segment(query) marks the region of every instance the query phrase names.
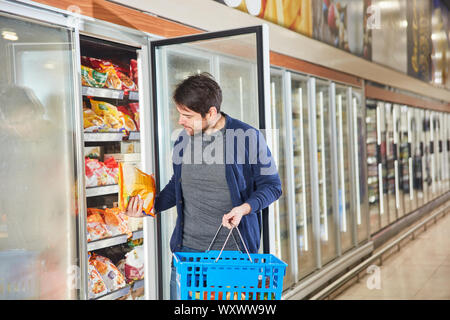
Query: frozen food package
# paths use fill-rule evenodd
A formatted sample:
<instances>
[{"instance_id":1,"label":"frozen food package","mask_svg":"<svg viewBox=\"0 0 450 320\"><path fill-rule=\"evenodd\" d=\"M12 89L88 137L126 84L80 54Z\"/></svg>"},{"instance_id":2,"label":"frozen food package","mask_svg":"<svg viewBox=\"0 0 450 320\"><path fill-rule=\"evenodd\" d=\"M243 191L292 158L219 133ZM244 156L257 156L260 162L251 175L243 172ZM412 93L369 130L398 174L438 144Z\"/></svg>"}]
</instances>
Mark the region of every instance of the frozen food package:
<instances>
[{"instance_id":1,"label":"frozen food package","mask_svg":"<svg viewBox=\"0 0 450 320\"><path fill-rule=\"evenodd\" d=\"M131 78L134 82L137 87L139 86L138 81L138 71L137 60L135 59L131 59L130 62L130 76Z\"/></svg>"},{"instance_id":2,"label":"frozen food package","mask_svg":"<svg viewBox=\"0 0 450 320\"><path fill-rule=\"evenodd\" d=\"M91 102L92 109L96 114L102 118L106 126L110 127L109 131L121 131L125 130L123 121L120 116L121 114L115 106L109 103L102 101L98 101L90 98L90 104Z\"/></svg>"},{"instance_id":3,"label":"frozen food package","mask_svg":"<svg viewBox=\"0 0 450 320\"><path fill-rule=\"evenodd\" d=\"M117 71L117 74L122 83L122 90L135 91L137 91L137 87L133 81L124 73L119 71Z\"/></svg>"},{"instance_id":4,"label":"frozen food package","mask_svg":"<svg viewBox=\"0 0 450 320\"><path fill-rule=\"evenodd\" d=\"M104 220L108 228L111 232L113 236L117 235L126 234L128 238L131 238L132 232L128 226L128 216L122 212L119 208L106 208L103 213Z\"/></svg>"},{"instance_id":5,"label":"frozen food package","mask_svg":"<svg viewBox=\"0 0 450 320\"><path fill-rule=\"evenodd\" d=\"M102 216L104 210L92 208L87 208L87 228L88 242L113 236L112 234L108 229L104 220Z\"/></svg>"},{"instance_id":6,"label":"frozen food package","mask_svg":"<svg viewBox=\"0 0 450 320\"><path fill-rule=\"evenodd\" d=\"M97 269L95 267L92 260L90 259L89 258L88 267L88 272L89 276L88 281L88 297L89 299L93 299L99 297L108 293L108 291L104 281L101 276Z\"/></svg>"},{"instance_id":7,"label":"frozen food package","mask_svg":"<svg viewBox=\"0 0 450 320\"><path fill-rule=\"evenodd\" d=\"M134 120L136 124L137 128L137 130L140 130L140 124L139 107L139 103L129 103L128 106L132 112L134 117Z\"/></svg>"},{"instance_id":8,"label":"frozen food package","mask_svg":"<svg viewBox=\"0 0 450 320\"><path fill-rule=\"evenodd\" d=\"M118 177L119 171L118 164L113 156L104 161L105 170L107 174L107 184L118 184Z\"/></svg>"},{"instance_id":9,"label":"frozen food package","mask_svg":"<svg viewBox=\"0 0 450 320\"><path fill-rule=\"evenodd\" d=\"M82 65L81 68L81 76L82 84L83 86L87 86L101 88L105 86L108 77L107 73L100 72L88 67Z\"/></svg>"},{"instance_id":10,"label":"frozen food package","mask_svg":"<svg viewBox=\"0 0 450 320\"><path fill-rule=\"evenodd\" d=\"M125 272L125 276L128 281L133 281L140 280L144 278L144 253L143 246L136 246L133 250L125 254L126 259L124 267Z\"/></svg>"},{"instance_id":11,"label":"frozen food package","mask_svg":"<svg viewBox=\"0 0 450 320\"><path fill-rule=\"evenodd\" d=\"M124 276L111 261L111 260L105 257L96 254L92 254L90 259L102 278L109 292L115 291L126 286L126 282Z\"/></svg>"},{"instance_id":12,"label":"frozen food package","mask_svg":"<svg viewBox=\"0 0 450 320\"><path fill-rule=\"evenodd\" d=\"M123 114L124 122L127 131L137 131L137 126L134 120L134 116L132 112L128 107L124 106L117 106L118 111L122 113Z\"/></svg>"},{"instance_id":13,"label":"frozen food package","mask_svg":"<svg viewBox=\"0 0 450 320\"><path fill-rule=\"evenodd\" d=\"M137 168L131 165L123 163L119 163L119 206L121 211L125 212L128 206L128 203L131 197L137 196L144 201L143 208L143 213L147 215L155 216L153 207L155 195L155 181L153 175L146 174Z\"/></svg>"},{"instance_id":14,"label":"frozen food package","mask_svg":"<svg viewBox=\"0 0 450 320\"><path fill-rule=\"evenodd\" d=\"M96 159L92 159L85 157L85 168L87 180L86 186L90 187L93 186L99 186L112 184L116 183L114 179L107 173L106 167L103 163ZM89 171L89 176L87 175ZM95 183L96 178L96 185Z\"/></svg>"},{"instance_id":15,"label":"frozen food package","mask_svg":"<svg viewBox=\"0 0 450 320\"><path fill-rule=\"evenodd\" d=\"M133 120L129 115L122 113L120 115L120 119L122 120L123 126L124 129L129 132L132 131L137 131L137 128L134 121Z\"/></svg>"},{"instance_id":16,"label":"frozen food package","mask_svg":"<svg viewBox=\"0 0 450 320\"><path fill-rule=\"evenodd\" d=\"M83 115L84 131L87 132L97 132L108 131L108 127L107 126L104 122L102 118L89 108L83 108Z\"/></svg>"},{"instance_id":17,"label":"frozen food package","mask_svg":"<svg viewBox=\"0 0 450 320\"><path fill-rule=\"evenodd\" d=\"M113 64L109 61L100 59L92 58L88 58L90 64L92 68L99 72L105 73L107 74L106 85L104 85L108 88L121 90L122 88L122 82L117 74L116 69L115 69Z\"/></svg>"},{"instance_id":18,"label":"frozen food package","mask_svg":"<svg viewBox=\"0 0 450 320\"><path fill-rule=\"evenodd\" d=\"M94 172L89 166L85 165L86 188L87 187L94 187L98 186L98 181L97 177L94 173Z\"/></svg>"}]
</instances>

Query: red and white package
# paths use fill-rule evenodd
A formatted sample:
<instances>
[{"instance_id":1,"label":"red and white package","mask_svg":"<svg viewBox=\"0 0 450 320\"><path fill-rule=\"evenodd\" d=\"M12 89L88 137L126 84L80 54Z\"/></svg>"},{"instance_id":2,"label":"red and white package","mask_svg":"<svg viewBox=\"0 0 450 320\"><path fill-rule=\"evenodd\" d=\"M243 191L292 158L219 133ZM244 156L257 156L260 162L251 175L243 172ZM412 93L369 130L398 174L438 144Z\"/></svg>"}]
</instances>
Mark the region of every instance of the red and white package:
<instances>
[{"instance_id":1,"label":"red and white package","mask_svg":"<svg viewBox=\"0 0 450 320\"><path fill-rule=\"evenodd\" d=\"M137 60L133 59L131 59L130 62L130 76L133 81L134 82L136 86L136 90L137 90L138 84L138 73Z\"/></svg>"},{"instance_id":2,"label":"red and white package","mask_svg":"<svg viewBox=\"0 0 450 320\"><path fill-rule=\"evenodd\" d=\"M126 282L124 276L111 261L111 260L105 257L99 255L93 254L90 258L90 260L95 267L99 273L105 284L109 292L117 290L126 286Z\"/></svg>"},{"instance_id":3,"label":"red and white package","mask_svg":"<svg viewBox=\"0 0 450 320\"><path fill-rule=\"evenodd\" d=\"M128 281L133 281L140 280L144 278L144 253L143 246L136 246L133 250L127 253L124 267L125 275Z\"/></svg>"},{"instance_id":4,"label":"red and white package","mask_svg":"<svg viewBox=\"0 0 450 320\"><path fill-rule=\"evenodd\" d=\"M89 299L93 299L106 294L108 293L108 290L103 279L98 271L95 267L93 262L89 258L88 268L88 272L89 276L88 281L88 295Z\"/></svg>"},{"instance_id":5,"label":"red and white package","mask_svg":"<svg viewBox=\"0 0 450 320\"><path fill-rule=\"evenodd\" d=\"M113 236L117 235L126 234L128 238L131 238L132 232L128 225L128 216L122 212L121 212L119 208L108 208L103 211L103 218L108 228L111 232Z\"/></svg>"},{"instance_id":6,"label":"red and white package","mask_svg":"<svg viewBox=\"0 0 450 320\"><path fill-rule=\"evenodd\" d=\"M97 240L112 236L112 233L108 229L106 224L102 216L104 211L100 209L92 208L87 208L87 230L88 242Z\"/></svg>"}]
</instances>

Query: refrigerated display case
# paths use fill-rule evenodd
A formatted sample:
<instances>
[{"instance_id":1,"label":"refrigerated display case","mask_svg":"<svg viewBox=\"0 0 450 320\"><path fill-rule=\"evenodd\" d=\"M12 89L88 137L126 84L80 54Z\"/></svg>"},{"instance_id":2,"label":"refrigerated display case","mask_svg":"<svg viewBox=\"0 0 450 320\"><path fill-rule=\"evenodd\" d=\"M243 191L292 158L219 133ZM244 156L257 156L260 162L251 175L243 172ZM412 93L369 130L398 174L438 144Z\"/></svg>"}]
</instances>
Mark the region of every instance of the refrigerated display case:
<instances>
[{"instance_id":1,"label":"refrigerated display case","mask_svg":"<svg viewBox=\"0 0 450 320\"><path fill-rule=\"evenodd\" d=\"M396 145L394 141L394 111L393 105L389 103L385 103L385 111L387 135L386 161L387 175L388 200L389 212L389 223L394 223L397 219L397 208L398 198L396 185L396 181L395 150Z\"/></svg>"},{"instance_id":2,"label":"refrigerated display case","mask_svg":"<svg viewBox=\"0 0 450 320\"><path fill-rule=\"evenodd\" d=\"M310 163L309 156L310 152L309 141L309 128L310 124L309 119L308 78L292 72L291 87L292 120L293 144L293 152L295 179L295 201L298 266L298 275L299 279L304 277L316 269L316 263L315 246L312 228L312 215L311 192Z\"/></svg>"},{"instance_id":3,"label":"refrigerated display case","mask_svg":"<svg viewBox=\"0 0 450 320\"><path fill-rule=\"evenodd\" d=\"M321 245L321 264L323 265L334 259L337 255L336 232L333 210L333 197L331 163L331 126L330 97L330 83L316 79L316 100L315 98L316 118L317 154L318 172L319 198L320 235Z\"/></svg>"},{"instance_id":4,"label":"refrigerated display case","mask_svg":"<svg viewBox=\"0 0 450 320\"><path fill-rule=\"evenodd\" d=\"M86 223L87 235L86 248L88 253L89 277L88 282L92 281L96 270L104 278L100 264L112 266L108 270L121 279L115 285L111 285L104 279L107 289L98 294L89 289L88 299L135 299L144 297L144 265L141 264L134 269L135 273L131 275L129 271L129 265L132 258L130 254L140 261L144 261L143 242L143 219L125 216L119 208L118 188L119 163L142 170L140 138L139 96L137 78L137 52L140 48L80 34L81 73L83 112L86 203ZM94 81L102 72L108 76L104 84Z\"/></svg>"},{"instance_id":5,"label":"refrigerated display case","mask_svg":"<svg viewBox=\"0 0 450 320\"><path fill-rule=\"evenodd\" d=\"M350 117L350 103L351 99L349 96L348 88L337 84L335 88L336 110L336 115L338 162L338 190L339 212L341 247L342 254L352 248L354 243L353 236L354 215L351 195L351 172L350 157L353 156L350 149L351 144Z\"/></svg>"},{"instance_id":6,"label":"refrigerated display case","mask_svg":"<svg viewBox=\"0 0 450 320\"><path fill-rule=\"evenodd\" d=\"M263 46L263 42L267 35L267 30L262 26L246 28L154 41L151 44L154 115L157 126L155 133L156 148L159 152L156 161L157 167L157 189L162 189L169 181L173 173L171 157L174 142L183 129L178 125L177 112L171 97L175 86L189 75L205 72L209 72L223 88L223 103L221 107L222 111L257 128L269 129L271 119L263 116L270 113L270 106L268 98L264 93L270 88L268 54L264 51L268 48ZM169 299L169 287L172 255L169 247L170 237L174 228L177 216L176 208L163 212L158 222L161 238L161 269L162 279L160 284L164 299ZM272 139L267 139L269 146Z\"/></svg>"},{"instance_id":7,"label":"refrigerated display case","mask_svg":"<svg viewBox=\"0 0 450 320\"><path fill-rule=\"evenodd\" d=\"M392 108L393 108L392 114L393 118L393 122L394 148L394 158L395 194L397 215L397 219L401 218L405 214L404 201L404 192L402 188L403 177L403 173L401 167L402 156L400 152L401 148L401 106L397 104L393 104Z\"/></svg>"}]
</instances>

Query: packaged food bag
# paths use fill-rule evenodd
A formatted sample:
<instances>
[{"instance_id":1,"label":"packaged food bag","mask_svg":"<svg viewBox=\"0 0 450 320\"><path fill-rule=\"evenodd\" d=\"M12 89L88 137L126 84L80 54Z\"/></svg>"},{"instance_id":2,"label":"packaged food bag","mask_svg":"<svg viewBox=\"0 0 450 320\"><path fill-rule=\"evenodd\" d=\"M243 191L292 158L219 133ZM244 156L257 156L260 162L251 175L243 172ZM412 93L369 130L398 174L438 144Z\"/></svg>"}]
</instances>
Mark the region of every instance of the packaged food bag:
<instances>
[{"instance_id":1,"label":"packaged food bag","mask_svg":"<svg viewBox=\"0 0 450 320\"><path fill-rule=\"evenodd\" d=\"M91 254L90 260L95 267L99 273L105 284L109 292L117 290L126 286L126 282L124 276L111 261L111 260L105 257L95 254Z\"/></svg>"},{"instance_id":2,"label":"packaged food bag","mask_svg":"<svg viewBox=\"0 0 450 320\"><path fill-rule=\"evenodd\" d=\"M132 232L128 226L128 216L122 212L119 208L108 208L103 211L103 217L109 230L110 230L113 236L117 235L126 234L128 238L131 238Z\"/></svg>"},{"instance_id":3,"label":"packaged food bag","mask_svg":"<svg viewBox=\"0 0 450 320\"><path fill-rule=\"evenodd\" d=\"M88 58L91 66L93 68L97 71L103 73L107 73L106 86L108 88L121 90L122 88L122 82L117 74L116 70L111 62L106 60L93 58Z\"/></svg>"},{"instance_id":4,"label":"packaged food bag","mask_svg":"<svg viewBox=\"0 0 450 320\"><path fill-rule=\"evenodd\" d=\"M116 183L114 179L109 176L103 163L96 159L92 159L85 157L86 184L87 187L107 185ZM96 185L95 183L96 178Z\"/></svg>"},{"instance_id":5,"label":"packaged food bag","mask_svg":"<svg viewBox=\"0 0 450 320\"><path fill-rule=\"evenodd\" d=\"M130 62L130 74L131 78L134 82L136 86L137 87L138 87L138 73L137 60L135 59L131 59ZM137 90L137 88L135 89Z\"/></svg>"},{"instance_id":6,"label":"packaged food bag","mask_svg":"<svg viewBox=\"0 0 450 320\"><path fill-rule=\"evenodd\" d=\"M133 250L128 252L125 256L126 257L124 267L124 273L127 281L133 281L140 280L144 278L144 255L143 246L136 246Z\"/></svg>"},{"instance_id":7,"label":"packaged food bag","mask_svg":"<svg viewBox=\"0 0 450 320\"><path fill-rule=\"evenodd\" d=\"M118 178L119 172L118 161L117 163L114 157L111 157L104 161L105 170L107 174L107 184L118 184Z\"/></svg>"},{"instance_id":8,"label":"packaged food bag","mask_svg":"<svg viewBox=\"0 0 450 320\"><path fill-rule=\"evenodd\" d=\"M94 113L102 118L104 122L110 129L109 131L120 131L124 129L123 123L120 117L120 113L115 106L109 103L103 101L99 101L92 99L90 99L91 106Z\"/></svg>"},{"instance_id":9,"label":"packaged food bag","mask_svg":"<svg viewBox=\"0 0 450 320\"><path fill-rule=\"evenodd\" d=\"M89 299L93 299L103 295L107 294L108 292L107 288L100 274L95 267L92 260L90 259L89 258L88 268L88 272L89 276L88 281L88 297Z\"/></svg>"},{"instance_id":10,"label":"packaged food bag","mask_svg":"<svg viewBox=\"0 0 450 320\"><path fill-rule=\"evenodd\" d=\"M123 118L124 126L125 124L125 129L128 131L137 131L137 126L134 120L134 116L130 109L124 106L119 106L117 107L118 111L122 113L121 118Z\"/></svg>"},{"instance_id":11,"label":"packaged food bag","mask_svg":"<svg viewBox=\"0 0 450 320\"><path fill-rule=\"evenodd\" d=\"M87 208L87 222L88 242L113 236L112 234L108 229L104 220L102 216L103 210L99 209L91 208Z\"/></svg>"},{"instance_id":12,"label":"packaged food bag","mask_svg":"<svg viewBox=\"0 0 450 320\"><path fill-rule=\"evenodd\" d=\"M107 73L97 71L93 69L82 65L81 68L81 76L82 84L83 86L87 86L101 88L105 86L108 77Z\"/></svg>"},{"instance_id":13,"label":"packaged food bag","mask_svg":"<svg viewBox=\"0 0 450 320\"><path fill-rule=\"evenodd\" d=\"M83 115L84 131L87 132L97 132L108 131L108 127L107 126L104 122L102 118L89 108L83 108Z\"/></svg>"},{"instance_id":14,"label":"packaged food bag","mask_svg":"<svg viewBox=\"0 0 450 320\"><path fill-rule=\"evenodd\" d=\"M139 103L129 103L128 106L132 112L134 117L134 120L136 124L137 128L137 130L140 130L140 124L139 107Z\"/></svg>"},{"instance_id":15,"label":"packaged food bag","mask_svg":"<svg viewBox=\"0 0 450 320\"><path fill-rule=\"evenodd\" d=\"M131 165L123 163L119 163L119 207L122 212L125 212L128 206L128 203L131 197L137 196L144 201L143 208L143 213L147 215L155 216L153 207L155 195L155 189L156 189L154 177L145 173Z\"/></svg>"},{"instance_id":16,"label":"packaged food bag","mask_svg":"<svg viewBox=\"0 0 450 320\"><path fill-rule=\"evenodd\" d=\"M137 89L137 88L134 82L124 73L116 70L117 74L119 78L122 82L122 90L127 91L136 91Z\"/></svg>"}]
</instances>

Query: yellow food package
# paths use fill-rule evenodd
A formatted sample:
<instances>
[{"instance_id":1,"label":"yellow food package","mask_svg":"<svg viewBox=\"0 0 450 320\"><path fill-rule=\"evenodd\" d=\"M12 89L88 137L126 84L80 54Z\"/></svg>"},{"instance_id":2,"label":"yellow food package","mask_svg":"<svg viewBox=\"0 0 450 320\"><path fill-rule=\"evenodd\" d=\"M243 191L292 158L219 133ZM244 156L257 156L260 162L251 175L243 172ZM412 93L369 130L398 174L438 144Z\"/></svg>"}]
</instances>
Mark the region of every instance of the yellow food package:
<instances>
[{"instance_id":1,"label":"yellow food package","mask_svg":"<svg viewBox=\"0 0 450 320\"><path fill-rule=\"evenodd\" d=\"M154 202L156 189L155 182L153 175L146 174L132 165L121 163L119 163L119 206L121 211L125 212L128 206L128 203L131 197L137 196L144 201L143 208L143 214L153 216L155 215L153 206Z\"/></svg>"},{"instance_id":2,"label":"yellow food package","mask_svg":"<svg viewBox=\"0 0 450 320\"><path fill-rule=\"evenodd\" d=\"M107 102L90 99L91 106L96 115L100 116L103 120L106 126L115 130L111 131L118 131L125 130L123 122L121 115L122 113L118 111L117 107Z\"/></svg>"}]
</instances>

